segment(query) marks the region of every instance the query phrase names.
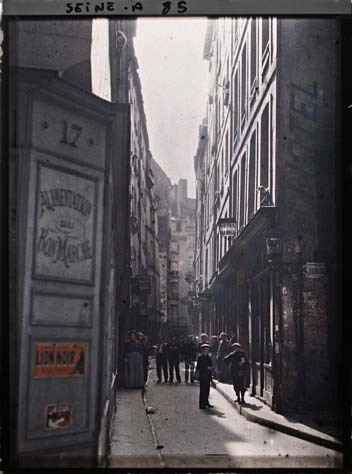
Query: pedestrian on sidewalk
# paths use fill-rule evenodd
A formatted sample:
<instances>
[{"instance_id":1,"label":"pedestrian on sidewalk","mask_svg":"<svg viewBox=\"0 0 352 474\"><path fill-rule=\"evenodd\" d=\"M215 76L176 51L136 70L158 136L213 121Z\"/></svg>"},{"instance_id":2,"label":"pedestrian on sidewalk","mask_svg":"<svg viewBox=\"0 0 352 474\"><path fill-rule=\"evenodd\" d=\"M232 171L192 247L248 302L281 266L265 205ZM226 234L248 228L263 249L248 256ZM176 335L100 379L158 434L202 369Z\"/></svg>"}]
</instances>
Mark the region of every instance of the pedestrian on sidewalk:
<instances>
[{"instance_id":1,"label":"pedestrian on sidewalk","mask_svg":"<svg viewBox=\"0 0 352 474\"><path fill-rule=\"evenodd\" d=\"M213 374L214 378L217 378L217 355L219 344L219 339L217 336L213 335L210 339L210 350L209 354L211 358L214 370L213 369Z\"/></svg>"},{"instance_id":2,"label":"pedestrian on sidewalk","mask_svg":"<svg viewBox=\"0 0 352 474\"><path fill-rule=\"evenodd\" d=\"M156 351L156 363L157 379L157 383L160 383L162 380L162 373L164 378L164 382L168 382L168 346L166 342L162 338L160 342L157 346Z\"/></svg>"},{"instance_id":3,"label":"pedestrian on sidewalk","mask_svg":"<svg viewBox=\"0 0 352 474\"><path fill-rule=\"evenodd\" d=\"M145 336L142 332L138 332L137 335L138 335L138 339L141 344L143 348L143 363L144 379L144 383L146 383L147 382L149 366L149 345L147 336Z\"/></svg>"},{"instance_id":4,"label":"pedestrian on sidewalk","mask_svg":"<svg viewBox=\"0 0 352 474\"><path fill-rule=\"evenodd\" d=\"M125 344L124 351L124 360L125 364L124 369L124 382L126 388L144 388L144 378L143 355L143 348L142 344L138 341L137 337L137 333L134 329L128 332L128 339Z\"/></svg>"},{"instance_id":5,"label":"pedestrian on sidewalk","mask_svg":"<svg viewBox=\"0 0 352 474\"><path fill-rule=\"evenodd\" d=\"M204 343L201 347L201 353L197 359L197 366L198 378L200 382L199 403L199 408L202 409L208 408L213 408L213 405L210 405L209 401L210 385L212 377L213 366L209 353L210 344Z\"/></svg>"},{"instance_id":6,"label":"pedestrian on sidewalk","mask_svg":"<svg viewBox=\"0 0 352 474\"><path fill-rule=\"evenodd\" d=\"M232 344L233 350L229 355L224 358L224 362L230 365L232 380L234 389L237 396L237 402L241 403L245 403L244 395L248 386L247 373L247 369L249 365L247 357L245 353L242 349L239 343Z\"/></svg>"},{"instance_id":7,"label":"pedestrian on sidewalk","mask_svg":"<svg viewBox=\"0 0 352 474\"><path fill-rule=\"evenodd\" d=\"M193 339L193 335L189 335L186 341L183 346L183 355L185 366L185 383L188 383L189 379L191 383L194 383L194 370L197 351L196 345Z\"/></svg>"},{"instance_id":8,"label":"pedestrian on sidewalk","mask_svg":"<svg viewBox=\"0 0 352 474\"><path fill-rule=\"evenodd\" d=\"M217 364L218 378L219 382L227 382L230 376L227 365L224 362L224 358L231 352L229 344L226 333L222 332L219 336L220 339L218 349L216 360L217 360Z\"/></svg>"},{"instance_id":9,"label":"pedestrian on sidewalk","mask_svg":"<svg viewBox=\"0 0 352 474\"><path fill-rule=\"evenodd\" d=\"M169 374L169 382L173 384L174 374L174 369L175 371L176 379L179 384L181 381L179 366L180 360L180 346L177 340L176 335L173 335L168 345L168 352Z\"/></svg>"}]
</instances>

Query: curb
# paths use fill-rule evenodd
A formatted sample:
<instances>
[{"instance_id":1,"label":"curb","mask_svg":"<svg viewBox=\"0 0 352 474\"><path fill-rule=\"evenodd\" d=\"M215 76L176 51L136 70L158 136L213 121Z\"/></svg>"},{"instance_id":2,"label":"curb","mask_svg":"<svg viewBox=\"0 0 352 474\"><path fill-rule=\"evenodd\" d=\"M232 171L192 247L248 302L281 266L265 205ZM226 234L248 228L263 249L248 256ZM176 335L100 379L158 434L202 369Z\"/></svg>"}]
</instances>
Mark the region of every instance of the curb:
<instances>
[{"instance_id":1,"label":"curb","mask_svg":"<svg viewBox=\"0 0 352 474\"><path fill-rule=\"evenodd\" d=\"M302 431L294 427L286 425L258 416L236 402L219 386L219 383L212 380L212 385L227 401L233 405L240 414L248 419L248 420L278 431L282 432L313 443L331 449L341 452L343 451L343 444L339 441L333 438L329 439L324 438L312 433Z\"/></svg>"}]
</instances>

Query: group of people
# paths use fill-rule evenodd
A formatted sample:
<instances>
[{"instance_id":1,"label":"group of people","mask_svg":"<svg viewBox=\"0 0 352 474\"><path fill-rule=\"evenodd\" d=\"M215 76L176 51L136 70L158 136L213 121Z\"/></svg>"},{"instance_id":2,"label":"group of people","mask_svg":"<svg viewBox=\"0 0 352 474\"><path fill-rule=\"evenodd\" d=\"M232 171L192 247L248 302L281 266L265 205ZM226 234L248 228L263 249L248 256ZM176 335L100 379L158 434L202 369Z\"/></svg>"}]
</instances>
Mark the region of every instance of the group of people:
<instances>
[{"instance_id":1,"label":"group of people","mask_svg":"<svg viewBox=\"0 0 352 474\"><path fill-rule=\"evenodd\" d=\"M201 334L199 340L191 335L185 338L172 335L169 340L161 339L155 350L157 379L156 383L166 382L173 383L175 378L177 383L181 383L180 363L184 361L184 383L193 383L197 379L200 383L199 408L203 409L211 406L208 401L211 380L214 376L221 382L227 382L230 378L237 396L237 401L245 404L244 395L248 385L248 358L235 338L228 339L226 333L222 333L218 336L211 336L210 341L207 334ZM148 376L149 356L150 350L147 337L143 333L131 330L128 335L128 340L125 346L125 386L129 388L141 388L145 385Z\"/></svg>"}]
</instances>

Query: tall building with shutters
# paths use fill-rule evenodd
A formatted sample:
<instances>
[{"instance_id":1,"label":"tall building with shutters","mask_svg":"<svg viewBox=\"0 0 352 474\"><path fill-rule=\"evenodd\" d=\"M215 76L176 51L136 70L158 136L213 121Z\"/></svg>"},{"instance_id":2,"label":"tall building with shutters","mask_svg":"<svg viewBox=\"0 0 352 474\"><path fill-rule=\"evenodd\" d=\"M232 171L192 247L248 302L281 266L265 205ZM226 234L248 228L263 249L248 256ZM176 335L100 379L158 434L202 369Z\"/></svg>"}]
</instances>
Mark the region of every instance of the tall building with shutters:
<instances>
[{"instance_id":1,"label":"tall building with shutters","mask_svg":"<svg viewBox=\"0 0 352 474\"><path fill-rule=\"evenodd\" d=\"M195 265L198 320L202 330L212 335L225 331L243 345L251 360L251 393L264 399L276 410L282 412L305 409L324 410L336 397L336 377L339 317L336 311L336 229L335 186L338 134L335 124L338 117L338 82L330 78L337 75L339 24L333 19L221 18L208 21L203 57L208 60L210 76L207 112L195 160L197 179L197 223ZM220 235L223 219L232 220L234 231L230 237ZM321 398L322 391L330 395Z\"/></svg>"}]
</instances>

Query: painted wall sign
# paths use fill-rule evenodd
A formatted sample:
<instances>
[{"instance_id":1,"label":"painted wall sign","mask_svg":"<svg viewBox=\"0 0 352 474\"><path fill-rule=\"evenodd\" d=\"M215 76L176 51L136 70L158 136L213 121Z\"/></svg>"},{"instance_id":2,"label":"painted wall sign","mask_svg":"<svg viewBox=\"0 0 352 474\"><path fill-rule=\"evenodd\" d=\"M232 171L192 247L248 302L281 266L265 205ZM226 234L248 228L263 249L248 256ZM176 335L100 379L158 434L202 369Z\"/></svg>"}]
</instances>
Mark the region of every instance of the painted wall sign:
<instances>
[{"instance_id":1,"label":"painted wall sign","mask_svg":"<svg viewBox=\"0 0 352 474\"><path fill-rule=\"evenodd\" d=\"M81 376L85 374L86 356L86 344L82 343L49 343L35 343L35 353L34 374L34 378L43 378L70 377Z\"/></svg>"},{"instance_id":2,"label":"painted wall sign","mask_svg":"<svg viewBox=\"0 0 352 474\"><path fill-rule=\"evenodd\" d=\"M90 178L75 172L39 162L38 169L37 214L36 222L35 256L34 276L63 280L93 283L94 273L95 232L96 182Z\"/></svg>"},{"instance_id":3,"label":"painted wall sign","mask_svg":"<svg viewBox=\"0 0 352 474\"><path fill-rule=\"evenodd\" d=\"M225 218L223 219L219 219L219 229L221 236L233 237L235 235L236 231L236 220L232 218Z\"/></svg>"},{"instance_id":4,"label":"painted wall sign","mask_svg":"<svg viewBox=\"0 0 352 474\"><path fill-rule=\"evenodd\" d=\"M50 405L47 405L45 419L46 417L46 428L51 429L68 428L72 426L72 408L71 404L54 404Z\"/></svg>"}]
</instances>

